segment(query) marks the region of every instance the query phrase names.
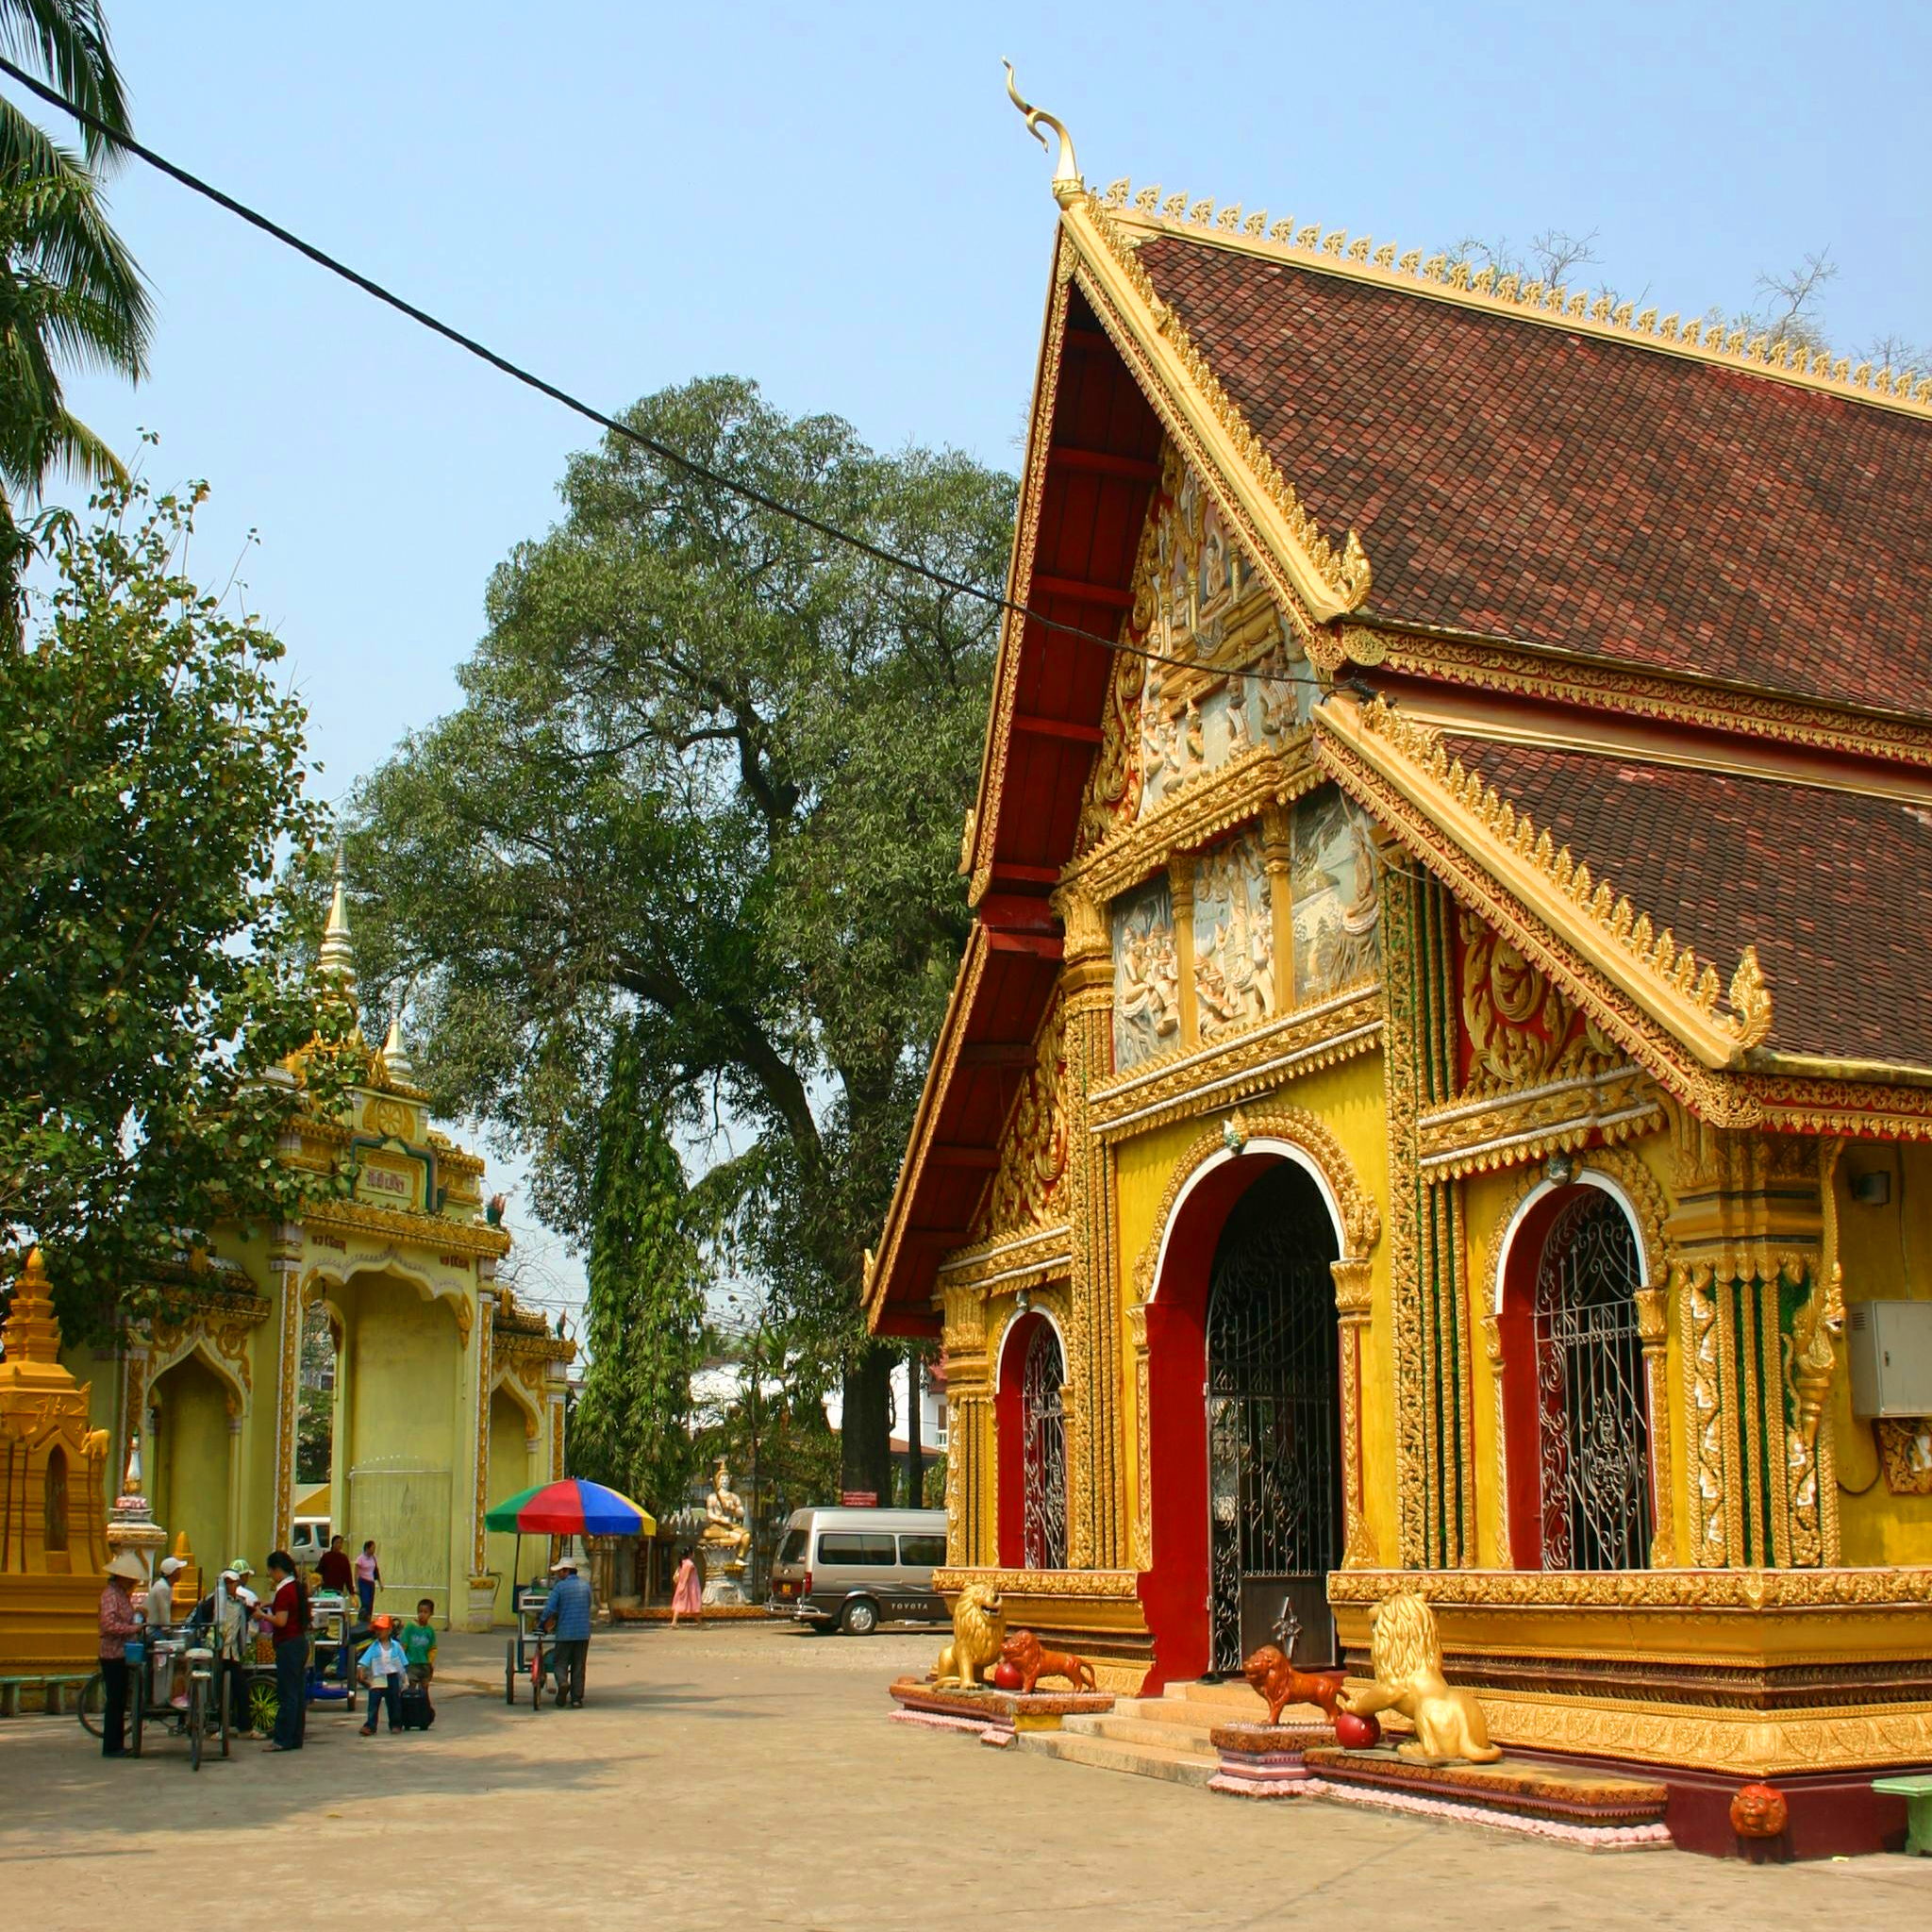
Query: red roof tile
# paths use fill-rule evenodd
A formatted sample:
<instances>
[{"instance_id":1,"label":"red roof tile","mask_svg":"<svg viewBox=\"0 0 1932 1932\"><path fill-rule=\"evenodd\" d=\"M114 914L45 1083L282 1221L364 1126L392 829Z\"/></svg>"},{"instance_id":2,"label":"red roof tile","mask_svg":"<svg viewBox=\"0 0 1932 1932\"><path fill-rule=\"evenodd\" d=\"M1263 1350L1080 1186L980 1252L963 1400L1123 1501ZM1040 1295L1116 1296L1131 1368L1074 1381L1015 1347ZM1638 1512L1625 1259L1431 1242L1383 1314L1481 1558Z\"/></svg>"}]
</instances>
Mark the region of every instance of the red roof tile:
<instances>
[{"instance_id":1,"label":"red roof tile","mask_svg":"<svg viewBox=\"0 0 1932 1932\"><path fill-rule=\"evenodd\" d=\"M1445 745L1641 911L1698 951L1726 981L1744 945L1756 945L1774 1001L1773 1051L1915 1065L1932 1064L1932 812L1892 801L1820 787L1660 765L1624 758L1445 735Z\"/></svg>"},{"instance_id":2,"label":"red roof tile","mask_svg":"<svg viewBox=\"0 0 1932 1932\"><path fill-rule=\"evenodd\" d=\"M1932 420L1710 362L1366 282L1170 233L1144 240L1139 257L1245 417L1337 545L1353 525L1374 566L1370 613L1808 695L1932 714Z\"/></svg>"}]
</instances>

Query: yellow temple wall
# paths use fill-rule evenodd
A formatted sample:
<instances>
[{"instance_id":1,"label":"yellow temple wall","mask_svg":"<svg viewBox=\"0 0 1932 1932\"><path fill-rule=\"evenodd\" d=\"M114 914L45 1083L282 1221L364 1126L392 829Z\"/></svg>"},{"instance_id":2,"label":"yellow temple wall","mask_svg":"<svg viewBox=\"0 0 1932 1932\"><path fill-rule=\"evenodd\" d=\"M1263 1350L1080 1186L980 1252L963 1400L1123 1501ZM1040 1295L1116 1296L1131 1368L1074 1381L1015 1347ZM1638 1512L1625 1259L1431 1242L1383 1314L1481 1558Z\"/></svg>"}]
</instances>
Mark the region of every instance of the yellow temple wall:
<instances>
[{"instance_id":1,"label":"yellow temple wall","mask_svg":"<svg viewBox=\"0 0 1932 1932\"><path fill-rule=\"evenodd\" d=\"M1840 1156L1836 1179L1838 1250L1847 1307L1869 1299L1932 1299L1932 1147L1923 1144L1855 1144ZM1932 1494L1892 1494L1881 1466L1875 1422L1853 1417L1848 1370L1836 1377L1831 1397L1831 1424L1837 1458L1842 1561L1851 1565L1932 1563ZM1890 1200L1883 1205L1864 1205L1851 1191L1857 1177L1875 1172L1890 1175Z\"/></svg>"}]
</instances>

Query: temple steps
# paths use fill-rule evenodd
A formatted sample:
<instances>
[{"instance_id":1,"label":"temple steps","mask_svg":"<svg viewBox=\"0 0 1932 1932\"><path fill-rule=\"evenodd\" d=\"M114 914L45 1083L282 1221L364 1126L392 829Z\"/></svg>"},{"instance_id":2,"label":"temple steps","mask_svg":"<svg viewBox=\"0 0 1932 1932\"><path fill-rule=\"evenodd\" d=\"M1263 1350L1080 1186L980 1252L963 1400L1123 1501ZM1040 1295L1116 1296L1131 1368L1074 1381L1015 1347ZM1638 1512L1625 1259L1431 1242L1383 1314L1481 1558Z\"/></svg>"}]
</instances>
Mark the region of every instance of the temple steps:
<instances>
[{"instance_id":1,"label":"temple steps","mask_svg":"<svg viewBox=\"0 0 1932 1932\"><path fill-rule=\"evenodd\" d=\"M1242 1681L1219 1684L1179 1683L1168 1686L1160 1697L1120 1699L1110 1714L1068 1716L1059 1731L1023 1734L1024 1747L1067 1761L1191 1785L1205 1785L1218 1771L1219 1757L1209 1737L1214 1725L1266 1716L1259 1697Z\"/></svg>"},{"instance_id":2,"label":"temple steps","mask_svg":"<svg viewBox=\"0 0 1932 1932\"><path fill-rule=\"evenodd\" d=\"M1023 1734L1019 1741L1025 1748L1064 1761L1187 1785L1205 1786L1219 1767L1217 1756L1184 1742L1142 1741L1088 1728L1135 1723L1109 1716L1105 1718L1071 1717L1060 1730ZM1141 1728L1159 1731L1166 1728L1143 1724Z\"/></svg>"}]
</instances>

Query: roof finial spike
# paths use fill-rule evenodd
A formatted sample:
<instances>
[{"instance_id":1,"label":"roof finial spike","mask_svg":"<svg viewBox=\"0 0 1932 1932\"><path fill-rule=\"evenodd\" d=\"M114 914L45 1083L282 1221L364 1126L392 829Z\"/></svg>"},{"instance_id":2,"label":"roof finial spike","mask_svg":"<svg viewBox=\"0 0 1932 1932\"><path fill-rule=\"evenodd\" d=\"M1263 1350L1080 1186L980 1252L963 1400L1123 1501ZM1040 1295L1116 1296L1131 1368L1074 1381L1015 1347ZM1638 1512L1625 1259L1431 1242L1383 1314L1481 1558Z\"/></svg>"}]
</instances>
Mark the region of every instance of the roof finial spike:
<instances>
[{"instance_id":1,"label":"roof finial spike","mask_svg":"<svg viewBox=\"0 0 1932 1932\"><path fill-rule=\"evenodd\" d=\"M1043 127L1051 127L1058 137L1058 152L1051 188L1057 199L1064 204L1084 192L1084 185L1076 164L1073 142L1064 125L1054 115L1034 107L1021 96L1016 89L1014 70L1010 60L1003 60L1007 76L1007 91L1015 107L1024 116L1028 128L1046 149L1052 150Z\"/></svg>"},{"instance_id":2,"label":"roof finial spike","mask_svg":"<svg viewBox=\"0 0 1932 1932\"><path fill-rule=\"evenodd\" d=\"M401 1005L400 1001L392 1014L381 1054L383 1069L390 1081L409 1084L413 1079L413 1068L407 1052L401 1026Z\"/></svg>"},{"instance_id":3,"label":"roof finial spike","mask_svg":"<svg viewBox=\"0 0 1932 1932\"><path fill-rule=\"evenodd\" d=\"M338 844L335 862L332 900L317 961L324 977L332 980L343 996L353 998L356 988L356 974L347 908L345 861L342 846Z\"/></svg>"}]
</instances>

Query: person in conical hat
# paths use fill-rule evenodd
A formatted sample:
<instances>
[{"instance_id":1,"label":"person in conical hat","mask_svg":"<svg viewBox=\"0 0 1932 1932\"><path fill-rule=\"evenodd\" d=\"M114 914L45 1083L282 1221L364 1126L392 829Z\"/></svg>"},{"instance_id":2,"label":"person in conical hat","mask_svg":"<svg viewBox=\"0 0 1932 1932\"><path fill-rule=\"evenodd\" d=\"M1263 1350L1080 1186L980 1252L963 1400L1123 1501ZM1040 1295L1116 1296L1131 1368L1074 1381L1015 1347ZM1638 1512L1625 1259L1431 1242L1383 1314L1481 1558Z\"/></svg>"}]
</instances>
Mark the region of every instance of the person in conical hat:
<instances>
[{"instance_id":1,"label":"person in conical hat","mask_svg":"<svg viewBox=\"0 0 1932 1932\"><path fill-rule=\"evenodd\" d=\"M105 1690L102 1730L102 1755L108 1758L125 1756L125 1720L129 1670L125 1656L125 1643L140 1632L140 1619L132 1599L131 1586L146 1582L145 1567L138 1553L125 1549L110 1558L98 1609L98 1655Z\"/></svg>"}]
</instances>

